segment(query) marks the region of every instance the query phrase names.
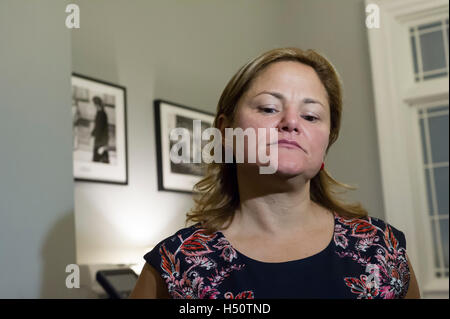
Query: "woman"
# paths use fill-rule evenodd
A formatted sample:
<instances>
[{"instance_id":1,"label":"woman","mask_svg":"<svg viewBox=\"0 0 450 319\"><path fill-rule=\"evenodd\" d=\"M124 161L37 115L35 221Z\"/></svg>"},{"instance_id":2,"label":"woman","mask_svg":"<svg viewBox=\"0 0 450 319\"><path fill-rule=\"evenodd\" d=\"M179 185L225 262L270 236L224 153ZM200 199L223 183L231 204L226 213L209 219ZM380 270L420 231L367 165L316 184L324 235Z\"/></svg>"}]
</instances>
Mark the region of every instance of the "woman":
<instances>
[{"instance_id":1,"label":"woman","mask_svg":"<svg viewBox=\"0 0 450 319\"><path fill-rule=\"evenodd\" d=\"M160 242L153 250L144 256L146 261L131 298L380 298L420 298L414 273L406 254L406 241L403 233L379 219L369 217L360 204L345 204L335 197L334 186L349 187L334 180L324 169L324 160L329 149L338 137L342 108L342 93L338 76L332 65L323 57L312 50L305 51L295 48L272 50L261 55L241 68L228 83L219 101L214 126L224 132L224 128L273 128L277 129L278 167L274 174L259 174L259 160L254 163L209 164L207 177L196 185L196 207L188 214L187 221L197 222Z\"/></svg>"}]
</instances>

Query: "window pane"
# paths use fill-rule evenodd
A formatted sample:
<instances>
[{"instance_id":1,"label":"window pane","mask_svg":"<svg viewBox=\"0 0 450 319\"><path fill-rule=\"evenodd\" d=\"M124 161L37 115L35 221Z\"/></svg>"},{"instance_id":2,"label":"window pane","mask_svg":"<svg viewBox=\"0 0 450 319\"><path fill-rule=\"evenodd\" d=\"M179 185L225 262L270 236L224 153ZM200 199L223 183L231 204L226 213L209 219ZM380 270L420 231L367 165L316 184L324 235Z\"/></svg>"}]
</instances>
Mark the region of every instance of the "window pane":
<instances>
[{"instance_id":1,"label":"window pane","mask_svg":"<svg viewBox=\"0 0 450 319\"><path fill-rule=\"evenodd\" d=\"M447 268L449 267L449 224L448 219L442 219L444 220L440 220L441 243L442 245L444 261L444 267Z\"/></svg>"},{"instance_id":2,"label":"window pane","mask_svg":"<svg viewBox=\"0 0 450 319\"><path fill-rule=\"evenodd\" d=\"M413 36L411 36L411 44L413 56L414 72L416 75L418 72L418 64L417 59L416 44L415 37Z\"/></svg>"},{"instance_id":3,"label":"window pane","mask_svg":"<svg viewBox=\"0 0 450 319\"><path fill-rule=\"evenodd\" d=\"M437 231L436 227L437 221L432 220L431 222L432 228L432 232L434 252L434 260L435 266L436 268L440 268L441 266L439 262L438 249L439 245L438 247L437 236Z\"/></svg>"},{"instance_id":4,"label":"window pane","mask_svg":"<svg viewBox=\"0 0 450 319\"><path fill-rule=\"evenodd\" d=\"M442 105L444 106L431 107L427 109L428 115L428 116L432 116L433 114L438 112L447 111L448 109L448 105Z\"/></svg>"},{"instance_id":5,"label":"window pane","mask_svg":"<svg viewBox=\"0 0 450 319\"><path fill-rule=\"evenodd\" d=\"M419 31L425 30L437 27L442 25L442 22L438 21L439 22L435 22L428 24L420 25L418 28Z\"/></svg>"},{"instance_id":6,"label":"window pane","mask_svg":"<svg viewBox=\"0 0 450 319\"><path fill-rule=\"evenodd\" d=\"M444 162L449 162L449 117L447 113L446 115L436 116L428 118L428 124L430 132L430 137L432 156L433 163Z\"/></svg>"},{"instance_id":7,"label":"window pane","mask_svg":"<svg viewBox=\"0 0 450 319\"><path fill-rule=\"evenodd\" d=\"M424 123L425 119L424 121L423 117L421 120L420 118L420 131L421 135L422 151L424 164L427 164L428 162L426 148L425 128Z\"/></svg>"},{"instance_id":8,"label":"window pane","mask_svg":"<svg viewBox=\"0 0 450 319\"><path fill-rule=\"evenodd\" d=\"M434 215L432 201L431 182L430 171L432 170L427 168L425 171L427 194L428 210L428 214L430 215Z\"/></svg>"},{"instance_id":9,"label":"window pane","mask_svg":"<svg viewBox=\"0 0 450 319\"><path fill-rule=\"evenodd\" d=\"M434 168L434 175L435 187L437 203L438 207L437 208L439 215L449 215L449 166L443 167Z\"/></svg>"},{"instance_id":10,"label":"window pane","mask_svg":"<svg viewBox=\"0 0 450 319\"><path fill-rule=\"evenodd\" d=\"M437 74L425 75L423 76L424 80L427 80L435 78L444 77L448 74L447 73L445 70L444 72L436 73Z\"/></svg>"},{"instance_id":11,"label":"window pane","mask_svg":"<svg viewBox=\"0 0 450 319\"><path fill-rule=\"evenodd\" d=\"M431 23L413 26L409 28L409 33L414 74L414 78L416 82L428 80L448 76L448 52L446 56L448 49L448 41L449 37L448 30L448 20L446 20L444 24L442 21L436 21Z\"/></svg>"},{"instance_id":12,"label":"window pane","mask_svg":"<svg viewBox=\"0 0 450 319\"><path fill-rule=\"evenodd\" d=\"M423 72L439 69L442 69L446 67L446 63L444 46L443 39L443 33L441 30L422 34L420 36L420 44L422 56Z\"/></svg>"}]
</instances>

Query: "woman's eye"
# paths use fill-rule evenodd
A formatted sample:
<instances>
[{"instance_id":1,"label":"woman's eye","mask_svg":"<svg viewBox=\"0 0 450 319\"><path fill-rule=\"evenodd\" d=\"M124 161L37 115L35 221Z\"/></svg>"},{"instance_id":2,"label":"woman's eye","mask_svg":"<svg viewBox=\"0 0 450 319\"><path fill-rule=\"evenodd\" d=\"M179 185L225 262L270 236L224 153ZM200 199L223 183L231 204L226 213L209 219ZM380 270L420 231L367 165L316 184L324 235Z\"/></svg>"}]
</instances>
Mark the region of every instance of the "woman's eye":
<instances>
[{"instance_id":1,"label":"woman's eye","mask_svg":"<svg viewBox=\"0 0 450 319\"><path fill-rule=\"evenodd\" d=\"M304 118L308 121L312 121L310 122L318 120L318 118L314 116L308 115L304 116Z\"/></svg>"},{"instance_id":2,"label":"woman's eye","mask_svg":"<svg viewBox=\"0 0 450 319\"><path fill-rule=\"evenodd\" d=\"M271 114L276 112L277 110L275 108L269 107L259 107L259 109L261 112Z\"/></svg>"}]
</instances>

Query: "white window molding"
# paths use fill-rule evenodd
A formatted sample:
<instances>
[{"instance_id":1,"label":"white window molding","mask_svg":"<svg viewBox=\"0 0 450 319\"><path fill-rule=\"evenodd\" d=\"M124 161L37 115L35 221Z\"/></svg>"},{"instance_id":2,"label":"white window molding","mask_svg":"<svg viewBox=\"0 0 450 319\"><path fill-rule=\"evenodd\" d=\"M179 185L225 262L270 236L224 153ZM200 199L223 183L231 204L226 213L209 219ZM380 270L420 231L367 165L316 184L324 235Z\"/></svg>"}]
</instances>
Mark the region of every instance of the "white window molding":
<instances>
[{"instance_id":1,"label":"white window molding","mask_svg":"<svg viewBox=\"0 0 450 319\"><path fill-rule=\"evenodd\" d=\"M448 77L429 80L418 83L414 81L414 74L409 33L409 26L413 23L425 23L437 18L448 16L448 0L366 0L366 4L377 4L380 10L380 28L367 29L371 59L371 65L375 102L375 110L379 148L386 221L405 232L407 243L407 252L412 264L423 297L441 297L448 298L448 279L436 279L432 271L433 267L432 241L429 220L424 214L427 209L425 181L422 173L421 150L417 144L420 138L417 107L430 103L448 103Z\"/></svg>"}]
</instances>

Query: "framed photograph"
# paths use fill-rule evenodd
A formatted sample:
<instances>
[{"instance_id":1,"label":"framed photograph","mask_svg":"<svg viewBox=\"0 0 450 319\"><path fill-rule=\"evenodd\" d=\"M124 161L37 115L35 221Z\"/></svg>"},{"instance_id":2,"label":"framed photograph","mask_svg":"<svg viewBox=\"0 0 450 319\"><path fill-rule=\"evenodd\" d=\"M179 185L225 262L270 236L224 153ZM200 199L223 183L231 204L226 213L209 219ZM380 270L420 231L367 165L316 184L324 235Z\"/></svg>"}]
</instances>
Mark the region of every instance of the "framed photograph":
<instances>
[{"instance_id":1,"label":"framed photograph","mask_svg":"<svg viewBox=\"0 0 450 319\"><path fill-rule=\"evenodd\" d=\"M85 181L128 185L126 106L126 87L74 73L71 78L72 88L73 150L73 172L75 181Z\"/></svg>"},{"instance_id":2,"label":"framed photograph","mask_svg":"<svg viewBox=\"0 0 450 319\"><path fill-rule=\"evenodd\" d=\"M197 110L193 108L170 102L158 99L154 101L157 156L158 186L158 190L192 193L193 187L205 174L205 165L194 160L194 145L198 145L202 148L210 141L205 141L201 140L201 146L194 141L194 120L200 120L198 129L202 132L207 128L212 127L214 119L213 114ZM178 164L171 160L170 152L175 144L180 145L180 140L170 139L170 133L174 128L179 128L189 133L189 138L185 140L185 144L190 150L188 158Z\"/></svg>"}]
</instances>

